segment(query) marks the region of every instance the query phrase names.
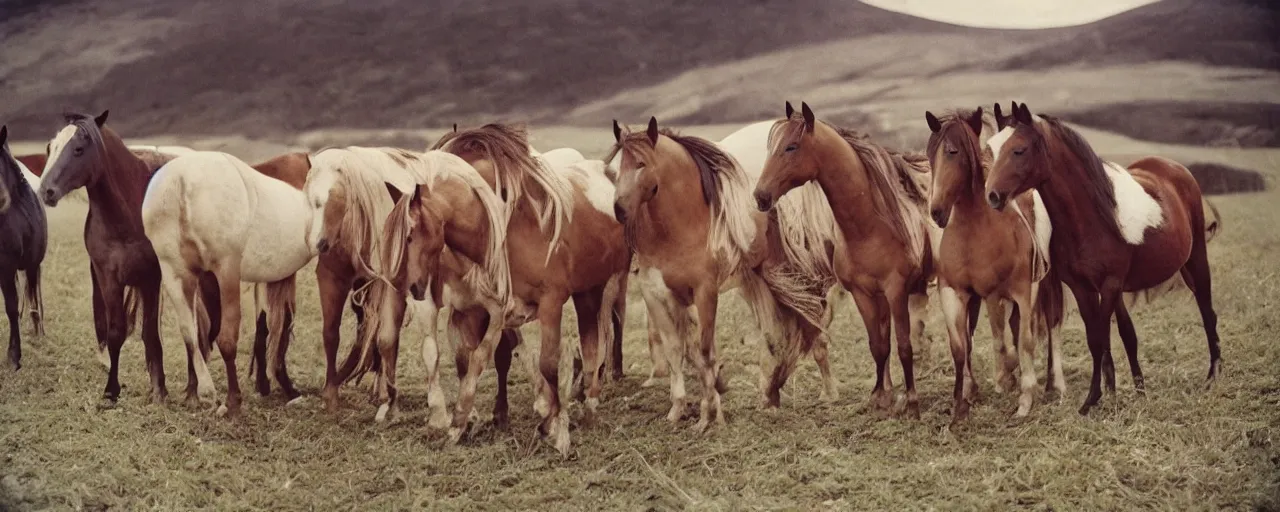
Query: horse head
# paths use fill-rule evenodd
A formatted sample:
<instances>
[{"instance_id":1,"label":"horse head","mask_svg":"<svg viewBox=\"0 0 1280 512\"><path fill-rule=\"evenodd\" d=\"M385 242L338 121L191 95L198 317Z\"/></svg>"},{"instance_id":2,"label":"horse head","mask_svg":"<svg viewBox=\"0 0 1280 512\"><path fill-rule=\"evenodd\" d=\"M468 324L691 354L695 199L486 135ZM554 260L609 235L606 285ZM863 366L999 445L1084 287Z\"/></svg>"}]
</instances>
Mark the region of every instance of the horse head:
<instances>
[{"instance_id":1,"label":"horse head","mask_svg":"<svg viewBox=\"0 0 1280 512\"><path fill-rule=\"evenodd\" d=\"M619 162L614 208L615 217L621 223L626 224L628 217L632 217L658 194L661 175L669 166L664 156L658 149L661 136L656 119L652 116L644 134L634 134L620 126L615 119L613 126Z\"/></svg>"},{"instance_id":2,"label":"horse head","mask_svg":"<svg viewBox=\"0 0 1280 512\"><path fill-rule=\"evenodd\" d=\"M427 185L415 185L413 194L406 197L394 184L386 183L386 189L395 205L384 226L382 270L388 275L396 288L408 290L416 300L425 300L433 276L437 270L440 257L446 245L443 220L429 200L432 194Z\"/></svg>"},{"instance_id":3,"label":"horse head","mask_svg":"<svg viewBox=\"0 0 1280 512\"><path fill-rule=\"evenodd\" d=\"M1002 210L1010 198L1037 187L1047 179L1048 160L1045 136L1037 129L1035 121L1027 105L1014 102L1011 121L987 141L993 156L990 172L986 180L986 200L993 209ZM997 110L997 122L1002 117Z\"/></svg>"},{"instance_id":4,"label":"horse head","mask_svg":"<svg viewBox=\"0 0 1280 512\"><path fill-rule=\"evenodd\" d=\"M820 135L814 113L806 103L802 103L802 110L798 116L788 101L785 106L785 118L776 122L770 133L768 141L768 153L754 193L759 211L768 211L787 192L817 178L819 169L818 155L821 150Z\"/></svg>"},{"instance_id":5,"label":"horse head","mask_svg":"<svg viewBox=\"0 0 1280 512\"><path fill-rule=\"evenodd\" d=\"M67 124L51 140L47 149L48 156L40 188L37 195L48 207L56 206L59 200L73 190L91 185L98 179L108 154L107 141L104 127L109 111L105 110L95 118L84 114L70 113L64 115Z\"/></svg>"},{"instance_id":6,"label":"horse head","mask_svg":"<svg viewBox=\"0 0 1280 512\"><path fill-rule=\"evenodd\" d=\"M983 125L983 111L980 107L967 116L959 113L944 116L940 119L931 112L926 112L926 121L931 131L927 146L927 154L932 172L932 181L929 205L932 218L941 228L947 226L952 208L962 194L980 192L983 186L981 154L978 148L978 141Z\"/></svg>"}]
</instances>

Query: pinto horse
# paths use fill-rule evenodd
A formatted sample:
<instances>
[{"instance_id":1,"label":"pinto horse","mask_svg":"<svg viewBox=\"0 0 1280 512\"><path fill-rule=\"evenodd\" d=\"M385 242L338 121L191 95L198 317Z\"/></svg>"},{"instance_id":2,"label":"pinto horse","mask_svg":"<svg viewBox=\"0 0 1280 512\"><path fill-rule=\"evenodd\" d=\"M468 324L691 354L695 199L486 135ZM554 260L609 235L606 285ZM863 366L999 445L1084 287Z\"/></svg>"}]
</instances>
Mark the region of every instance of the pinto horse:
<instances>
[{"instance_id":1,"label":"pinto horse","mask_svg":"<svg viewBox=\"0 0 1280 512\"><path fill-rule=\"evenodd\" d=\"M1221 364L1216 314L1212 305L1211 277L1206 248L1205 214L1199 185L1190 172L1180 164L1160 157L1145 157L1124 168L1099 157L1084 138L1057 118L1045 115L1033 116L1026 104L1013 103L1013 122L987 141L995 158L985 186L989 206L1001 211L1012 197L1034 188L1040 192L1053 224L1054 235L1049 248L1057 277L1071 289L1084 323L1093 364L1090 390L1079 412L1085 415L1101 398L1100 380L1105 377L1109 390L1114 391L1114 364L1110 364L1110 322L1114 314L1129 361L1136 389L1144 389L1144 381L1137 357L1137 334L1120 294L1156 287L1179 272L1194 294L1201 313L1210 354L1207 385L1212 385Z\"/></svg>"},{"instance_id":2,"label":"pinto horse","mask_svg":"<svg viewBox=\"0 0 1280 512\"><path fill-rule=\"evenodd\" d=\"M601 392L601 338L609 347L614 331L612 317L630 266L630 254L623 240L622 228L608 205L612 185L601 170L578 177L555 169L531 153L524 130L515 126L493 124L444 135L434 147L458 155L473 166L506 202L503 237L509 261L509 290L499 280L494 295L507 304L500 317L491 313L484 336L475 344L474 337L464 336L456 355L462 382L450 438L457 442L467 425L477 380L487 361L493 357L499 329L536 318L540 325L541 348L538 366L542 379L535 379L536 409L543 418L539 428L563 455L569 448L568 418L559 396L560 323L564 305L571 298L578 316L588 421L593 417ZM424 225L428 208L411 209L416 226ZM475 250L454 249L477 263ZM423 250L410 242L408 252ZM422 227L412 233L426 237Z\"/></svg>"},{"instance_id":3,"label":"pinto horse","mask_svg":"<svg viewBox=\"0 0 1280 512\"><path fill-rule=\"evenodd\" d=\"M1036 191L1018 196L1014 208L998 212L985 205L985 179L989 158L984 157L979 140L986 125L981 107L971 112L957 112L939 117L928 111L925 117L931 132L926 149L933 175L930 201L931 215L936 224L944 229L935 259L941 300L947 321L956 373L953 421L965 420L976 390L970 363L971 340L967 304L979 298L987 301L997 356L995 381L999 390L1011 389L1012 367L1017 364L1021 372L1021 391L1015 416L1021 417L1029 414L1037 381L1034 365L1035 338L1042 333L1032 331L1043 318L1055 323L1048 331L1049 390L1063 391L1064 386L1059 349L1051 334L1061 321L1061 302L1037 301L1037 284L1049 270L1048 246L1052 231L1050 220ZM1009 353L1003 334L1007 318L1003 313L1005 301L1012 301L1024 320L1011 323L1017 355ZM1045 314L1037 308L1042 303L1058 307Z\"/></svg>"},{"instance_id":4,"label":"pinto horse","mask_svg":"<svg viewBox=\"0 0 1280 512\"><path fill-rule=\"evenodd\" d=\"M156 171L147 187L141 207L144 230L157 255L166 292L178 309L178 321L189 354L198 350L197 294L201 278L210 274L218 283L220 303L218 346L226 368L228 384L227 398L218 413L237 416L241 400L235 361L241 314L240 282L266 283L267 309L275 319L262 365L274 374L290 400L299 396L284 372L280 348L285 317L292 314L296 272L316 255L308 241L312 212L296 179L291 184L264 174L227 153L204 151L180 155ZM195 358L198 397L210 395L215 391L204 357Z\"/></svg>"},{"instance_id":5,"label":"pinto horse","mask_svg":"<svg viewBox=\"0 0 1280 512\"><path fill-rule=\"evenodd\" d=\"M36 336L44 336L44 326L40 274L48 243L46 214L29 182L25 166L13 158L9 150L7 126L0 126L0 244L0 289L3 293L9 329L8 361L15 370L20 369L22 357L20 327L21 311L18 286L18 272L23 273L25 278L24 297Z\"/></svg>"},{"instance_id":6,"label":"pinto horse","mask_svg":"<svg viewBox=\"0 0 1280 512\"><path fill-rule=\"evenodd\" d=\"M710 141L660 129L652 116L645 132L633 133L614 123L615 154L620 154L619 184L613 209L626 226L627 240L635 254L652 329L658 327L665 366L670 373L672 405L667 420L677 422L683 414L685 396L682 367L687 345L697 346L692 355L702 386L700 417L693 429L700 431L724 419L719 395L725 391L715 346L715 322L719 293L739 288L765 334L761 365L765 405L779 406L780 390L800 353L812 351L824 375L824 393L834 394L822 330L830 319L824 297L834 283L825 249L835 232L829 213L821 203L799 199L788 201L776 217L752 211L749 192L755 177L748 175L734 157ZM696 311L699 332L693 341L691 307Z\"/></svg>"},{"instance_id":7,"label":"pinto horse","mask_svg":"<svg viewBox=\"0 0 1280 512\"><path fill-rule=\"evenodd\" d=\"M151 383L151 401L161 404L167 397L159 330L161 276L155 253L143 230L140 207L151 173L173 157L150 151L131 151L114 131L105 126L108 110L95 117L77 113L65 114L66 124L49 143L48 157L37 195L47 207L54 207L64 196L84 187L90 202L85 228L85 244L90 260L90 272L93 288L94 321L100 356L105 351L109 371L103 398L114 404L119 397L118 360L120 348L133 330L139 299L143 317L142 336ZM187 398L193 401L197 395L197 381L192 356L189 352ZM216 304L217 285L201 281L202 304Z\"/></svg>"},{"instance_id":8,"label":"pinto horse","mask_svg":"<svg viewBox=\"0 0 1280 512\"><path fill-rule=\"evenodd\" d=\"M754 194L760 211L769 211L787 191L816 180L832 208L841 237L833 251L835 276L850 291L867 329L870 348L876 363L876 383L872 395L873 405L884 410L893 407L892 385L888 364L890 349L890 324L896 334L899 359L903 367L906 391L905 414L919 419L918 395L916 391L911 334L913 319L922 318L928 302L927 287L933 276L933 257L938 231L925 216L930 172L926 156L892 153L856 133L817 120L807 103L796 113L787 102L785 118L776 122L768 142L769 155Z\"/></svg>"}]
</instances>

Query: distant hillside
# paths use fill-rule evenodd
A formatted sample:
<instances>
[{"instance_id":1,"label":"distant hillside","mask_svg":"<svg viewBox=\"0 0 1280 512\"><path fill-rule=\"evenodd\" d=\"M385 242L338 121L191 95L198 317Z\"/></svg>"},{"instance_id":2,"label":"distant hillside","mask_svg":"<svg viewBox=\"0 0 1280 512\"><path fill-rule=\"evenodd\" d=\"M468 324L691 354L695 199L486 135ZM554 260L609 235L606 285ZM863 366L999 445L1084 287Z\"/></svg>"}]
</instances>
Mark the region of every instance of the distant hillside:
<instances>
[{"instance_id":1,"label":"distant hillside","mask_svg":"<svg viewBox=\"0 0 1280 512\"><path fill-rule=\"evenodd\" d=\"M996 72L1066 66L1079 69L1167 60L1279 70L1274 7L1256 0L1165 0L1086 26L1040 31L1003 31L960 27L891 12L849 0L652 0L645 2L585 0L197 0L174 2L163 0L0 0L0 63L0 117L21 137L44 137L59 121L59 111L112 109L114 126L128 134L240 134L264 136L330 127L409 128L500 120L592 124L607 121L607 114L573 114L579 107L722 65L824 44L842 51L830 58L855 61L857 72L813 81L793 80L786 73L719 75L716 102L691 104L677 87L641 105L646 110L679 111L682 122L712 122L773 111L784 95L794 99L822 90L847 120L870 119L859 102L834 104L840 88L863 87L870 77L888 81L860 97L878 101L894 95L915 76L928 79L951 74L1000 77ZM787 71L811 76L824 61L795 56ZM1230 124L1239 116L1191 105L1178 108ZM1108 118L1107 127L1140 137L1139 125ZM1031 97L1063 93L1046 89L1025 91ZM1153 85L1146 95L1155 101L1166 93ZM1086 113L1071 119L1088 125L1095 116ZM857 43L876 38L875 51ZM738 89L754 88L753 95L734 95ZM1179 127L1172 133L1200 133ZM981 94L980 103L996 100Z\"/></svg>"}]
</instances>

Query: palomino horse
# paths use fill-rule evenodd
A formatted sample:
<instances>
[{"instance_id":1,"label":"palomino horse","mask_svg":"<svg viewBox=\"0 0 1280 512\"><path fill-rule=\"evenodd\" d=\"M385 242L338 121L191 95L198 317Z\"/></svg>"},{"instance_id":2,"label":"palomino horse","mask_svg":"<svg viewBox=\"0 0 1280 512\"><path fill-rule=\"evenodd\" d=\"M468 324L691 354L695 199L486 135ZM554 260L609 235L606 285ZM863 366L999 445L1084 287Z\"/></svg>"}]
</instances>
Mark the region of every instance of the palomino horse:
<instances>
[{"instance_id":1,"label":"palomino horse","mask_svg":"<svg viewBox=\"0 0 1280 512\"><path fill-rule=\"evenodd\" d=\"M144 230L157 255L166 292L178 308L179 325L190 354L198 350L197 293L201 277L209 273L218 281L220 300L220 330L216 341L226 367L228 384L227 399L218 412L236 416L239 412L241 399L235 362L241 315L240 282L267 283L268 310L277 313L281 325L294 296L294 274L315 256L314 245L308 243L312 211L299 187L265 175L230 154L215 152L193 152L177 157L159 169L148 184L141 207ZM209 395L215 390L204 357L196 357L195 364L199 395ZM281 330L278 326L270 337L265 364L273 373L282 369L278 349ZM298 395L293 389L287 389L291 399ZM280 382L281 386L291 388L288 382Z\"/></svg>"},{"instance_id":2,"label":"palomino horse","mask_svg":"<svg viewBox=\"0 0 1280 512\"><path fill-rule=\"evenodd\" d=\"M541 328L541 347L538 367L542 378L534 381L538 397L534 407L543 418L539 428L563 455L569 448L568 418L559 397L560 322L564 304L572 297L579 321L580 345L584 368L588 422L599 402L602 359L598 344L614 334L611 318L630 264L630 253L623 241L622 228L608 207L612 186L601 169L577 175L553 169L543 160L532 155L523 128L494 124L445 135L434 147L459 155L477 170L507 204L504 237L510 268L509 289L505 290L500 280L492 293L505 307L499 316L491 313L483 338L464 335L456 356L462 381L450 438L457 441L465 428L473 405L476 382L486 362L494 356L499 328L517 326L537 317ZM420 201L420 208L409 208L408 218L413 221L413 236L427 237L425 223L435 222L432 209ZM476 249L448 244L452 250L478 263ZM437 248L425 247L410 240L405 249L410 253ZM430 275L427 268L409 272L414 276ZM446 218L443 223L446 229L452 221Z\"/></svg>"},{"instance_id":3,"label":"palomino horse","mask_svg":"<svg viewBox=\"0 0 1280 512\"><path fill-rule=\"evenodd\" d=\"M3 293L9 329L8 361L16 371L21 368L20 303L18 287L18 272L25 274L24 298L37 336L44 336L44 328L40 278L40 268L47 249L47 223L45 213L29 183L25 167L12 157L7 141L8 135L7 126L0 126L0 245L0 289Z\"/></svg>"},{"instance_id":4,"label":"palomino horse","mask_svg":"<svg viewBox=\"0 0 1280 512\"><path fill-rule=\"evenodd\" d=\"M953 421L966 419L975 390L970 361L972 343L967 306L971 300L986 299L997 353L1001 360L995 363L997 389L1010 389L1011 367L1016 363L1021 372L1021 391L1015 416L1022 417L1029 413L1037 380L1034 365L1035 336L1031 329L1043 316L1036 308L1037 284L1049 270L1048 251L1051 227L1047 213L1036 191L1018 196L1015 207L999 213L985 205L985 176L989 160L981 150L980 139L985 125L982 108L969 112L957 112L939 117L928 111L925 117L931 132L927 146L933 180L929 204L933 220L944 229L935 261L940 293L947 322L956 374ZM1064 389L1060 355L1050 329L1047 341L1051 374L1048 388L1060 392ZM1020 321L1012 325L1017 356L1007 353L1003 330L1007 317L1002 313L1004 301L1012 301L1020 313ZM1049 320L1061 323L1061 305L1058 301L1058 308Z\"/></svg>"},{"instance_id":5,"label":"palomino horse","mask_svg":"<svg viewBox=\"0 0 1280 512\"><path fill-rule=\"evenodd\" d=\"M614 215L626 226L627 241L637 258L643 292L651 321L656 322L670 375L672 406L666 418L674 423L683 416L685 395L682 366L687 346L693 345L689 307L696 309L699 337L692 358L699 373L703 394L696 430L724 422L720 395L725 391L715 345L715 324L719 293L739 287L765 333L765 348L770 356L761 365L765 405L779 406L780 390L799 354L813 348L827 320L825 294L832 284L825 244L834 233L821 231L823 211L808 212L814 205L796 201L774 218L751 210L749 191L752 180L733 157L709 141L660 129L652 116L645 132L631 134L614 122L615 152L621 155ZM826 367L825 347L814 354L821 367Z\"/></svg>"},{"instance_id":6,"label":"palomino horse","mask_svg":"<svg viewBox=\"0 0 1280 512\"><path fill-rule=\"evenodd\" d=\"M896 336L899 358L903 368L906 391L906 415L920 417L913 365L911 331L913 318L921 318L927 305L927 286L933 275L932 258L938 234L924 214L930 170L925 156L896 154L873 143L864 136L817 121L806 103L798 114L787 103L786 118L777 122L769 139L769 156L754 194L760 211L768 211L786 192L811 181L817 181L832 208L841 237L833 252L835 277L850 291L866 326L872 354L876 362L876 384L871 397L874 405L885 410L893 406L892 385L888 364L890 349L890 323Z\"/></svg>"},{"instance_id":7,"label":"palomino horse","mask_svg":"<svg viewBox=\"0 0 1280 512\"><path fill-rule=\"evenodd\" d=\"M103 397L113 404L119 397L118 364L119 350L133 329L139 297L143 308L142 335L151 382L151 400L160 404L167 396L159 331L161 276L153 248L143 231L140 206L151 173L173 156L146 151L135 152L128 149L116 133L105 125L108 111L95 117L82 114L66 114L67 125L50 141L47 161L37 196L50 208L76 189L85 188L90 203L85 228L85 244L91 264L95 330L100 352L106 347L109 371ZM188 400L195 400L197 381L191 355L188 354ZM215 286L201 282L203 304L216 304Z\"/></svg>"},{"instance_id":8,"label":"palomino horse","mask_svg":"<svg viewBox=\"0 0 1280 512\"><path fill-rule=\"evenodd\" d=\"M1114 365L1109 363L1111 317L1115 315L1137 389L1145 388L1136 353L1138 338L1120 294L1155 287L1179 272L1197 299L1211 356L1206 384L1211 385L1219 370L1220 354L1206 246L1205 216L1199 184L1184 166L1160 157L1145 157L1125 168L1100 158L1081 136L1058 119L1043 115L1034 118L1026 104L1013 104L1013 122L987 141L995 158L985 187L988 203L999 211L1011 198L1029 189L1039 190L1052 220L1054 234L1049 248L1055 270L1050 275L1061 279L1072 291L1085 326L1093 367L1090 390L1079 412L1085 415L1101 398L1101 380L1105 375L1109 390L1114 390Z\"/></svg>"}]
</instances>

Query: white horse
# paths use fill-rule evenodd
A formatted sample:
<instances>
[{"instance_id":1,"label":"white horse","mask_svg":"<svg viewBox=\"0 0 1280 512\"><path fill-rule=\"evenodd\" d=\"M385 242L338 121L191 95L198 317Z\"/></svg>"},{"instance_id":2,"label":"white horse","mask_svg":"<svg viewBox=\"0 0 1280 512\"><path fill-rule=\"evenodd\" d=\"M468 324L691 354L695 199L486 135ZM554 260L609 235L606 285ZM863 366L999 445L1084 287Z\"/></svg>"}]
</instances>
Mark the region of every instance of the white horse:
<instances>
[{"instance_id":1,"label":"white horse","mask_svg":"<svg viewBox=\"0 0 1280 512\"><path fill-rule=\"evenodd\" d=\"M200 273L212 273L218 280L221 303L221 325L217 343L226 366L228 382L227 398L218 413L238 415L241 399L235 363L241 313L240 282L283 284L292 290L294 274L316 255L315 246L308 243L312 212L302 192L284 182L264 175L230 154L201 151L181 155L157 170L147 188L142 205L144 231L154 247L161 269L164 288L177 307L180 328L191 355L197 353L196 293ZM204 357L193 357L200 397L215 392ZM275 368L275 347L268 351L268 368ZM272 344L277 343L281 333L272 333Z\"/></svg>"}]
</instances>

